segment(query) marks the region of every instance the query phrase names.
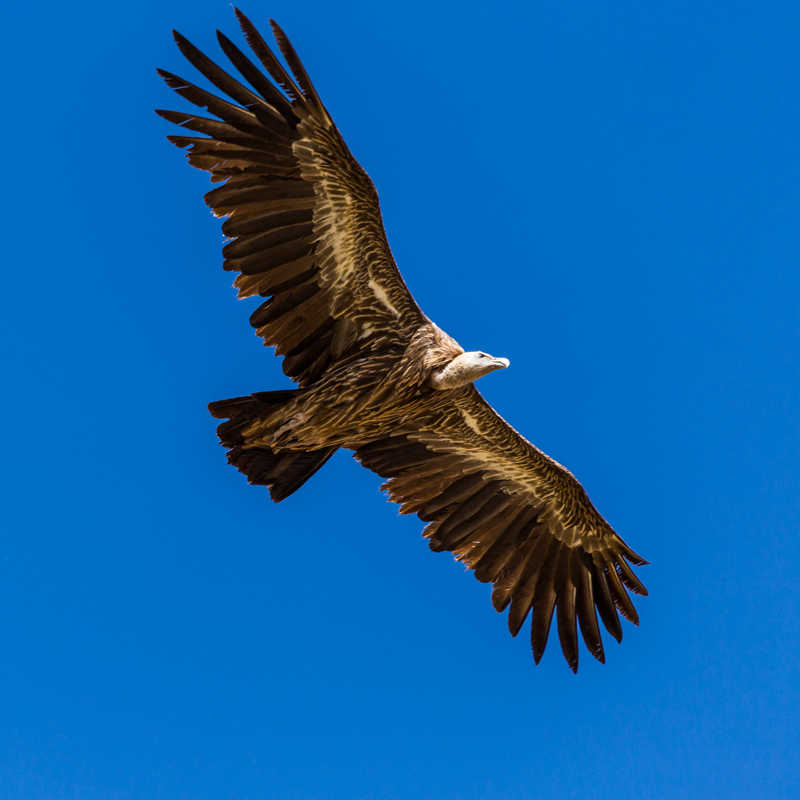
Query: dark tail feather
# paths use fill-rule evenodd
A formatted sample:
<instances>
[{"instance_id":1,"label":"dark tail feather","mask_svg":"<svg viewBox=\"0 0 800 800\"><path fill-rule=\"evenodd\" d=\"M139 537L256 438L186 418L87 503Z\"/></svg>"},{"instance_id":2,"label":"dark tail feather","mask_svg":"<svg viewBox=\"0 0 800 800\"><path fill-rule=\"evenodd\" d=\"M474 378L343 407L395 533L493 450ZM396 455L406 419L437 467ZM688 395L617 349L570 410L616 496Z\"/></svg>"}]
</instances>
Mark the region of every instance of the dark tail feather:
<instances>
[{"instance_id":1,"label":"dark tail feather","mask_svg":"<svg viewBox=\"0 0 800 800\"><path fill-rule=\"evenodd\" d=\"M278 390L270 392L265 392L213 402L209 404L209 411L214 418L229 420L218 426L217 432L222 444L227 447L245 444L242 432L253 420L270 414L297 396L299 390Z\"/></svg>"},{"instance_id":2,"label":"dark tail feather","mask_svg":"<svg viewBox=\"0 0 800 800\"><path fill-rule=\"evenodd\" d=\"M301 487L333 454L337 448L333 447L307 452L283 451L275 452L267 448L256 447L248 448L237 446L230 449L228 453L228 461L245 475L251 484L268 486L272 499L276 502L280 502Z\"/></svg>"},{"instance_id":3,"label":"dark tail feather","mask_svg":"<svg viewBox=\"0 0 800 800\"><path fill-rule=\"evenodd\" d=\"M276 502L283 500L303 485L333 454L337 448L331 447L309 452L287 451L276 451L263 447L248 447L242 432L255 419L269 414L296 396L299 390L278 390L209 403L209 409L213 417L227 419L217 429L221 443L228 448L228 461L247 477L251 484L268 486L272 499Z\"/></svg>"}]
</instances>

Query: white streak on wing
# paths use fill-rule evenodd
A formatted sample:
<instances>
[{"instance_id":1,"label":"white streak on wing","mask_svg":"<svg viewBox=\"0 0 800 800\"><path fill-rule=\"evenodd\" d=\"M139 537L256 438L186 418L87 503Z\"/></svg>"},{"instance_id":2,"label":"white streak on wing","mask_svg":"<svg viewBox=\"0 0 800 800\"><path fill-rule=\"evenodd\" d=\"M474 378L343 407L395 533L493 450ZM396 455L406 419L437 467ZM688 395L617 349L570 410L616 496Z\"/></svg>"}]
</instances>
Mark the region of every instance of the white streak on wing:
<instances>
[{"instance_id":1,"label":"white streak on wing","mask_svg":"<svg viewBox=\"0 0 800 800\"><path fill-rule=\"evenodd\" d=\"M354 270L353 259L348 255L347 238L347 228L339 224L335 214L328 210L323 219L328 226L331 232L323 238L330 244L334 261L334 267L337 273L334 281L345 283Z\"/></svg>"},{"instance_id":2,"label":"white streak on wing","mask_svg":"<svg viewBox=\"0 0 800 800\"><path fill-rule=\"evenodd\" d=\"M480 436L484 436L483 432L479 424L477 419L470 414L463 408L460 410L461 414L464 419L466 423L474 432Z\"/></svg>"},{"instance_id":3,"label":"white streak on wing","mask_svg":"<svg viewBox=\"0 0 800 800\"><path fill-rule=\"evenodd\" d=\"M394 316L399 317L400 315L398 311L391 302L386 291L381 284L377 282L374 278L371 278L368 285L380 303L386 307Z\"/></svg>"}]
</instances>

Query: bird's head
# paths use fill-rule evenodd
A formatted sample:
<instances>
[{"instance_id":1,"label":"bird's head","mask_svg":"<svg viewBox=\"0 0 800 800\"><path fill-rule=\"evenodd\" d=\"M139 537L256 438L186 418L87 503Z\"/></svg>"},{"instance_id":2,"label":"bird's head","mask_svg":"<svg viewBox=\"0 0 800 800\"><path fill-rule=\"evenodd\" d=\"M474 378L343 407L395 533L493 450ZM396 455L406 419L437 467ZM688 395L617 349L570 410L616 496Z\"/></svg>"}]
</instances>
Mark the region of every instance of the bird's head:
<instances>
[{"instance_id":1,"label":"bird's head","mask_svg":"<svg viewBox=\"0 0 800 800\"><path fill-rule=\"evenodd\" d=\"M443 367L433 372L430 379L431 386L435 389L450 389L464 386L493 371L506 368L511 364L507 358L498 358L481 351L470 351L458 355Z\"/></svg>"}]
</instances>

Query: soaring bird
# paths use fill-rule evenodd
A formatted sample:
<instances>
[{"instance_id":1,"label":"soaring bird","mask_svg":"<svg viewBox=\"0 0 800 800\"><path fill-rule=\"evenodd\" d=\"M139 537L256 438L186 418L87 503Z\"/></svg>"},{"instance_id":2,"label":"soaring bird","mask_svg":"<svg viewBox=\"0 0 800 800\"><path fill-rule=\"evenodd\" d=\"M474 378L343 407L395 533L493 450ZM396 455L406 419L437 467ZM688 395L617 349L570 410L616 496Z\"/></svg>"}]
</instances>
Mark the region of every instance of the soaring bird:
<instances>
[{"instance_id":1,"label":"soaring bird","mask_svg":"<svg viewBox=\"0 0 800 800\"><path fill-rule=\"evenodd\" d=\"M415 513L427 524L423 532L433 551L450 551L482 581L493 583L492 603L500 613L509 607L508 628L516 636L530 611L532 652L536 663L542 658L554 613L563 654L574 672L578 665L578 625L589 652L605 661L597 613L612 636L621 641L620 615L638 625L638 615L627 592L647 593L629 565L645 564L600 515L575 477L515 431L480 395L473 383L487 373L509 367L509 360L478 351L467 352L423 313L402 279L388 246L374 185L349 150L283 30L270 22L287 70L249 19L235 8L244 36L265 73L223 33L216 33L222 50L247 84L222 69L176 31L177 46L192 65L231 100L220 98L167 71L158 72L180 96L213 115L161 110L156 112L184 130L167 138L186 152L191 165L207 171L218 186L204 196L230 240L223 248L224 268L234 272L239 297L267 297L249 318L258 335L283 358L283 371L298 384L296 389L261 392L209 404L229 460L253 484L267 486L274 501L282 501L307 481L340 448L349 448L363 465L387 479L383 486L402 513Z\"/></svg>"}]
</instances>

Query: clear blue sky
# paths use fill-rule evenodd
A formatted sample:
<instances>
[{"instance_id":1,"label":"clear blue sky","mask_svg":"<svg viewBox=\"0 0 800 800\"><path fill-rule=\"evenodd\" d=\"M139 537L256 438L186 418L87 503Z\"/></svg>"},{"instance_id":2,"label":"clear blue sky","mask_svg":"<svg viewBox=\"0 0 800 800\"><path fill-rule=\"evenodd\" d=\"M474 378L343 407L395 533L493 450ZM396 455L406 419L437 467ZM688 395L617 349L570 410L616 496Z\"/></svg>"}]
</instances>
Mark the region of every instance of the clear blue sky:
<instances>
[{"instance_id":1,"label":"clear blue sky","mask_svg":"<svg viewBox=\"0 0 800 800\"><path fill-rule=\"evenodd\" d=\"M221 266L221 230L201 200L209 182L163 139L169 128L151 109L183 106L155 76L155 65L190 75L169 34L174 26L216 56L215 27L239 36L227 2L165 0L136 4L18 3L6 11L8 38L3 49L5 287L2 293L3 531L0 553L0 796L18 799L420 798L453 799L797 798L800 690L798 631L800 215L800 12L796 3L689 2L383 3L244 3L243 8L261 25L273 15L288 31L351 148L376 182L395 259L425 311L466 346L511 357L512 369L484 378L480 388L513 425L577 474L602 512L651 565L639 571L650 591L619 647L608 636L606 666L582 651L579 675L571 674L553 639L540 667L533 667L527 632L513 640L482 586L447 554L429 553L418 520L402 517L378 492L379 479L341 452L299 494L277 507L226 464L207 401L287 385L278 363L256 338Z\"/></svg>"}]
</instances>

